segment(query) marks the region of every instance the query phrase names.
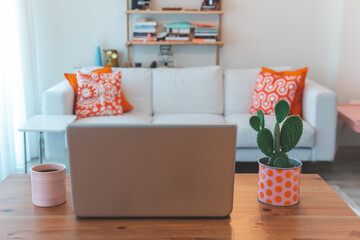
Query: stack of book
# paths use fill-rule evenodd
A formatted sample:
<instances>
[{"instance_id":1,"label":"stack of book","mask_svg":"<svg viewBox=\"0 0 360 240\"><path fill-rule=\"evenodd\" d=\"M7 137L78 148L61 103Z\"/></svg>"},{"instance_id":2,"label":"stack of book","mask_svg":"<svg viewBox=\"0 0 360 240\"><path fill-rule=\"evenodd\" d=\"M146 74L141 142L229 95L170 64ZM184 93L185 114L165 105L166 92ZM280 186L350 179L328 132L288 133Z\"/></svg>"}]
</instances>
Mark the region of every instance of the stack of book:
<instances>
[{"instance_id":1,"label":"stack of book","mask_svg":"<svg viewBox=\"0 0 360 240\"><path fill-rule=\"evenodd\" d=\"M138 21L134 24L133 35L133 42L155 42L157 41L156 32L157 23L154 21L149 21L143 20L145 21Z\"/></svg>"},{"instance_id":2,"label":"stack of book","mask_svg":"<svg viewBox=\"0 0 360 240\"><path fill-rule=\"evenodd\" d=\"M193 41L194 42L216 42L217 40L218 35L218 31L216 28L208 27L199 27L195 29L195 31Z\"/></svg>"},{"instance_id":3,"label":"stack of book","mask_svg":"<svg viewBox=\"0 0 360 240\"><path fill-rule=\"evenodd\" d=\"M189 41L190 39L191 28L193 27L191 24L182 22L183 23L175 23L165 24L164 27L166 31L167 35L165 38L165 41L172 42L182 42Z\"/></svg>"}]
</instances>

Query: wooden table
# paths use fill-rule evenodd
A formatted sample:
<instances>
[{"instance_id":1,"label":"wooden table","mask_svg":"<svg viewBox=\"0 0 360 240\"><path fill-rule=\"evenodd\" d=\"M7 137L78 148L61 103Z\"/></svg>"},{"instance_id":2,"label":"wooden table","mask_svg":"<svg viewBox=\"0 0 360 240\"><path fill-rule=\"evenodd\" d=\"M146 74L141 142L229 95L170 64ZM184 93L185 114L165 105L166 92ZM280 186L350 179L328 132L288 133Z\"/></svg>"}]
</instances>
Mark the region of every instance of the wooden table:
<instances>
[{"instance_id":1,"label":"wooden table","mask_svg":"<svg viewBox=\"0 0 360 240\"><path fill-rule=\"evenodd\" d=\"M328 184L317 175L302 175L301 188L301 201L299 205L285 208L275 207L262 204L256 200L257 180L257 174L236 174L235 183L234 210L229 218L211 219L168 219L79 219L72 213L69 183L67 187L68 193L66 203L57 207L45 208L34 207L31 202L30 175L9 175L0 185L0 239L179 239L262 239L342 239L360 239L360 220L341 199Z\"/></svg>"}]
</instances>

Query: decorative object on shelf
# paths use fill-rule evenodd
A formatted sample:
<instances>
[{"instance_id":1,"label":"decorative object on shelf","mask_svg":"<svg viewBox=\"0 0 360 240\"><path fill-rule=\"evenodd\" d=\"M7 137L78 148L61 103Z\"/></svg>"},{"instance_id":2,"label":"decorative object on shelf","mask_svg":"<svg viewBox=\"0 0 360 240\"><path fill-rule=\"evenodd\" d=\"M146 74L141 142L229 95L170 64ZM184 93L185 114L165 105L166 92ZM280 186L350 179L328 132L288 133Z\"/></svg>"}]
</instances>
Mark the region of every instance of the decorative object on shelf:
<instances>
[{"instance_id":1,"label":"decorative object on shelf","mask_svg":"<svg viewBox=\"0 0 360 240\"><path fill-rule=\"evenodd\" d=\"M220 2L217 0L204 0L201 7L201 11L209 11L220 10Z\"/></svg>"},{"instance_id":2,"label":"decorative object on shelf","mask_svg":"<svg viewBox=\"0 0 360 240\"><path fill-rule=\"evenodd\" d=\"M59 205L66 201L66 168L63 164L53 163L47 163L34 166L31 169L31 177L32 199L32 203L37 206L42 207L49 207Z\"/></svg>"},{"instance_id":3,"label":"decorative object on shelf","mask_svg":"<svg viewBox=\"0 0 360 240\"><path fill-rule=\"evenodd\" d=\"M132 9L135 10L149 10L150 8L150 0L132 0Z\"/></svg>"},{"instance_id":4,"label":"decorative object on shelf","mask_svg":"<svg viewBox=\"0 0 360 240\"><path fill-rule=\"evenodd\" d=\"M145 19L138 19L135 23L133 27L133 42L155 42L157 41L156 32L157 23L154 21L149 21Z\"/></svg>"},{"instance_id":5,"label":"decorative object on shelf","mask_svg":"<svg viewBox=\"0 0 360 240\"><path fill-rule=\"evenodd\" d=\"M160 32L157 36L157 41L165 41L166 35L167 37L167 32Z\"/></svg>"},{"instance_id":6,"label":"decorative object on shelf","mask_svg":"<svg viewBox=\"0 0 360 240\"><path fill-rule=\"evenodd\" d=\"M150 68L157 68L157 62L155 61L153 61L150 66Z\"/></svg>"},{"instance_id":7,"label":"decorative object on shelf","mask_svg":"<svg viewBox=\"0 0 360 240\"><path fill-rule=\"evenodd\" d=\"M161 45L160 47L160 51L158 55L158 66L161 67L174 67L174 55L171 49L171 46L169 45Z\"/></svg>"},{"instance_id":8,"label":"decorative object on shelf","mask_svg":"<svg viewBox=\"0 0 360 240\"><path fill-rule=\"evenodd\" d=\"M301 118L297 115L288 116L290 112L289 104L284 100L280 100L275 106L275 115L276 121L274 131L274 136L268 128L265 128L265 120L263 110L258 110L257 115L252 116L249 121L252 128L258 132L257 137L257 144L259 149L267 156L258 160L259 166L259 179L258 200L263 203L276 206L291 206L299 203L300 181L301 168L302 164L299 160L289 158L286 153L293 149L300 140L303 130L303 123ZM281 127L279 126L284 121Z\"/></svg>"},{"instance_id":9,"label":"decorative object on shelf","mask_svg":"<svg viewBox=\"0 0 360 240\"><path fill-rule=\"evenodd\" d=\"M117 67L119 66L118 61L118 55L117 50L113 49L104 49L103 52L105 53L106 61L106 65L110 64L112 68L113 67Z\"/></svg>"},{"instance_id":10,"label":"decorative object on shelf","mask_svg":"<svg viewBox=\"0 0 360 240\"><path fill-rule=\"evenodd\" d=\"M183 9L179 7L165 7L161 9L164 11L180 11Z\"/></svg>"},{"instance_id":11,"label":"decorative object on shelf","mask_svg":"<svg viewBox=\"0 0 360 240\"><path fill-rule=\"evenodd\" d=\"M142 63L138 62L136 62L135 65L136 68L141 68L142 67Z\"/></svg>"},{"instance_id":12,"label":"decorative object on shelf","mask_svg":"<svg viewBox=\"0 0 360 240\"><path fill-rule=\"evenodd\" d=\"M101 51L100 42L97 42L95 43L96 47L96 53L95 62L95 66L103 66L102 64Z\"/></svg>"}]
</instances>

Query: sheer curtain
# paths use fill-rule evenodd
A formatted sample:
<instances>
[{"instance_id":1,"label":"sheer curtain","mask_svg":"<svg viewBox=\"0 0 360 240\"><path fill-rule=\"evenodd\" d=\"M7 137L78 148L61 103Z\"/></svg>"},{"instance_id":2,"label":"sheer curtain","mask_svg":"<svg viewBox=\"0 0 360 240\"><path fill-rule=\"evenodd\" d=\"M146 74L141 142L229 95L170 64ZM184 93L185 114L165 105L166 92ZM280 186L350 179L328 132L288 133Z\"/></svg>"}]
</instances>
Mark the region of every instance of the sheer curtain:
<instances>
[{"instance_id":1,"label":"sheer curtain","mask_svg":"<svg viewBox=\"0 0 360 240\"><path fill-rule=\"evenodd\" d=\"M35 49L30 0L2 0L0 3L0 180L4 178L8 174L14 172L23 168L23 162L24 150L22 133L18 132L17 129L27 118L39 111L39 100L36 79L36 66ZM33 146L28 149L29 157L36 154L36 146ZM27 142L37 142L31 140Z\"/></svg>"}]
</instances>

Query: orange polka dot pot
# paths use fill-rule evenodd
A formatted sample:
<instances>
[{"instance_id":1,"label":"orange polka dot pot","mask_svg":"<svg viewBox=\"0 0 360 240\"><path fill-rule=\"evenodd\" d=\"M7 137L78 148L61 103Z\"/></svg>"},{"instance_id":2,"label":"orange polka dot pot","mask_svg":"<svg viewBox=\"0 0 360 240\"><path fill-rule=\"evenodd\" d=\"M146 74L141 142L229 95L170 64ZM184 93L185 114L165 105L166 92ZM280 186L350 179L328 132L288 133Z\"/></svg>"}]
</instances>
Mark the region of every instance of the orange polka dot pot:
<instances>
[{"instance_id":1,"label":"orange polka dot pot","mask_svg":"<svg viewBox=\"0 0 360 240\"><path fill-rule=\"evenodd\" d=\"M294 159L290 159L291 164L296 167L290 168L276 168L268 166L263 163L267 161L267 159L259 159L259 169L258 192L258 200L263 203L275 206L290 206L295 205L299 203L300 195L300 178L302 163L298 160Z\"/></svg>"}]
</instances>

